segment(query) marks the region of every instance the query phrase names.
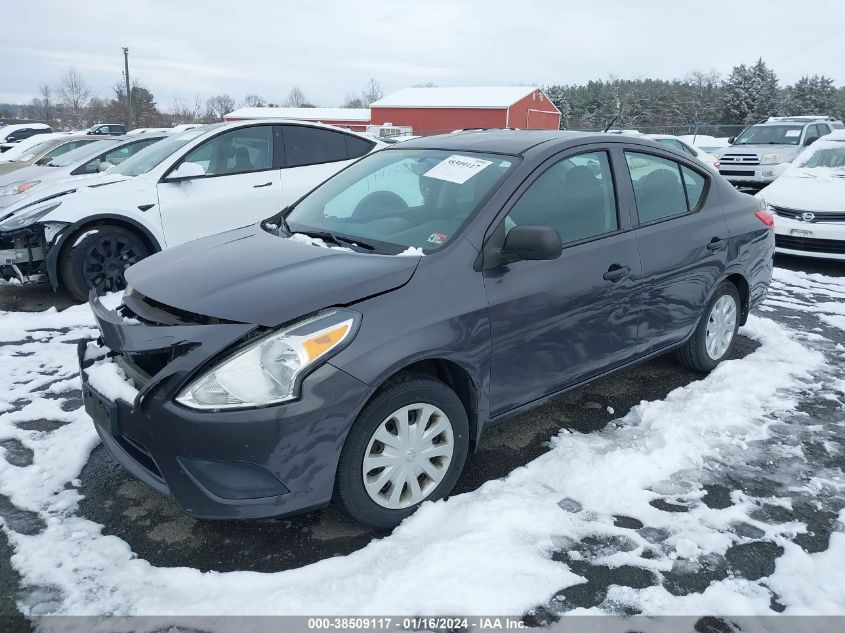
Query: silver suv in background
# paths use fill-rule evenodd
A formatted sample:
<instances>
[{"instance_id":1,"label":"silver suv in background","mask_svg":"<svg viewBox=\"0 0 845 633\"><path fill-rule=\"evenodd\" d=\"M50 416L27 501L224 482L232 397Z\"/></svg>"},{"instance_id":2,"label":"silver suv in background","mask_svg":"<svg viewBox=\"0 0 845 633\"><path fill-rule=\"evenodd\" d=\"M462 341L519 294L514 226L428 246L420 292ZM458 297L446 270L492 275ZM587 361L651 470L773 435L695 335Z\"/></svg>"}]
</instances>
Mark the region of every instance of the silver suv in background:
<instances>
[{"instance_id":1,"label":"silver suv in background","mask_svg":"<svg viewBox=\"0 0 845 633\"><path fill-rule=\"evenodd\" d=\"M843 129L843 122L826 116L791 116L787 117L770 117L766 122L750 126L735 138L730 139L730 145L716 153L720 164L719 173L739 188L761 189L772 182L788 168L791 162L807 146L836 129Z\"/></svg>"}]
</instances>

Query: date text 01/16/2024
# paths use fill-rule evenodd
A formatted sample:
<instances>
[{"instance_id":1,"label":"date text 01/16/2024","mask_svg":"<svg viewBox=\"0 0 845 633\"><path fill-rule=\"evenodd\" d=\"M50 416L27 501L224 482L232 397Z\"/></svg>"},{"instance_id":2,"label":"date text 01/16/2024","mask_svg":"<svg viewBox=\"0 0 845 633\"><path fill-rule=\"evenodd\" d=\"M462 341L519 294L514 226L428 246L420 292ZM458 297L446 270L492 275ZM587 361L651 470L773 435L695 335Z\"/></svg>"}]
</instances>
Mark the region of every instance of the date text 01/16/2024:
<instances>
[{"instance_id":1,"label":"date text 01/16/2024","mask_svg":"<svg viewBox=\"0 0 845 633\"><path fill-rule=\"evenodd\" d=\"M419 616L415 617L394 618L390 617L338 617L308 618L308 630L357 630L366 631L389 630L409 631L424 630L436 631L467 630L511 630L527 628L525 624L519 616L492 617L430 617Z\"/></svg>"}]
</instances>

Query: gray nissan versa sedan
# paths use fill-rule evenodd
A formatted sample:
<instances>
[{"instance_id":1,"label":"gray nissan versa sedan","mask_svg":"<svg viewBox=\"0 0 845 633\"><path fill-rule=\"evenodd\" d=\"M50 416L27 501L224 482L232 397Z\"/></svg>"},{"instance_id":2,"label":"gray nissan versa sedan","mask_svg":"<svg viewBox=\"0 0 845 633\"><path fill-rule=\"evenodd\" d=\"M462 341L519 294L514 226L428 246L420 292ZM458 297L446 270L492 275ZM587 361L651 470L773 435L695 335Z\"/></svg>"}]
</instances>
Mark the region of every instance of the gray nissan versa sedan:
<instances>
[{"instance_id":1,"label":"gray nissan versa sedan","mask_svg":"<svg viewBox=\"0 0 845 633\"><path fill-rule=\"evenodd\" d=\"M359 521L375 527L393 527L424 501L447 496L485 428L606 374L673 349L693 369L708 372L729 354L738 328L764 296L771 278L774 237L772 215L689 155L638 137L564 131L474 131L409 141L361 158L270 220L171 248L129 268L123 303L113 311L90 297L102 336L79 345L85 404L105 445L128 470L199 518L235 519L286 515L326 506L334 496Z\"/></svg>"}]
</instances>

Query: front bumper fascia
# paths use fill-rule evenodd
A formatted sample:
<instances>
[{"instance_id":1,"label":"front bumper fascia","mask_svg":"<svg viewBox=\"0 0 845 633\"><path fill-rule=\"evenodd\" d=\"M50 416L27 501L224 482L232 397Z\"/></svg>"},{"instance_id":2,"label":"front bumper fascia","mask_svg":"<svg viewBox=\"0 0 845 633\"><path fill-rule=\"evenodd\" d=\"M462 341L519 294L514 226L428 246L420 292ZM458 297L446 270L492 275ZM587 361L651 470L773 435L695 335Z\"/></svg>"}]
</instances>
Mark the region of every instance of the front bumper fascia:
<instances>
[{"instance_id":1,"label":"front bumper fascia","mask_svg":"<svg viewBox=\"0 0 845 633\"><path fill-rule=\"evenodd\" d=\"M300 398L274 407L212 412L190 410L174 402L174 396L196 370L255 330L255 326L243 324L164 326L122 324L120 316L91 300L104 343L112 355L177 348L182 352L144 385L133 403L104 399L89 383L86 369L93 361L85 361L86 341L78 344L85 405L105 446L129 472L162 493L173 497L188 514L203 519L251 519L295 514L327 505L331 499L338 460L348 431L373 389L327 362L304 379ZM260 485L256 497L243 490L234 498L224 498L202 483L191 463L220 463L233 470L235 464L266 473L280 483L283 494L260 496L269 488ZM107 413L95 409L106 406Z\"/></svg>"}]
</instances>

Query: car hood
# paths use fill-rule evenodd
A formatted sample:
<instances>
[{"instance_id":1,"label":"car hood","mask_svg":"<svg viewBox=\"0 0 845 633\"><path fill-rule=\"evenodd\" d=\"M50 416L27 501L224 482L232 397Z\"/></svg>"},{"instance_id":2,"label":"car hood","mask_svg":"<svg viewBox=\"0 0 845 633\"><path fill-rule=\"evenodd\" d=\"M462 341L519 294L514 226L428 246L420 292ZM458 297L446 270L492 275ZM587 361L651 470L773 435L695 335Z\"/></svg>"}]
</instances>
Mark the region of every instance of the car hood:
<instances>
[{"instance_id":1,"label":"car hood","mask_svg":"<svg viewBox=\"0 0 845 633\"><path fill-rule=\"evenodd\" d=\"M133 266L125 272L127 283L139 293L167 306L210 317L274 327L326 307L351 304L362 299L398 288L410 280L421 258L360 253L311 245L269 233L258 224L204 238L164 251Z\"/></svg>"},{"instance_id":2,"label":"car hood","mask_svg":"<svg viewBox=\"0 0 845 633\"><path fill-rule=\"evenodd\" d=\"M45 183L32 189L32 193L4 196L0 196L0 221L23 209L47 200L57 198L77 192L81 195L85 193L95 191L101 186L133 179L120 175L104 174L70 177L53 182Z\"/></svg>"},{"instance_id":3,"label":"car hood","mask_svg":"<svg viewBox=\"0 0 845 633\"><path fill-rule=\"evenodd\" d=\"M757 194L759 198L772 205L800 211L825 212L845 212L845 171L829 169L805 169L793 167Z\"/></svg>"}]
</instances>

